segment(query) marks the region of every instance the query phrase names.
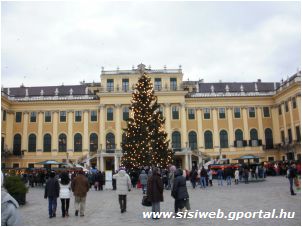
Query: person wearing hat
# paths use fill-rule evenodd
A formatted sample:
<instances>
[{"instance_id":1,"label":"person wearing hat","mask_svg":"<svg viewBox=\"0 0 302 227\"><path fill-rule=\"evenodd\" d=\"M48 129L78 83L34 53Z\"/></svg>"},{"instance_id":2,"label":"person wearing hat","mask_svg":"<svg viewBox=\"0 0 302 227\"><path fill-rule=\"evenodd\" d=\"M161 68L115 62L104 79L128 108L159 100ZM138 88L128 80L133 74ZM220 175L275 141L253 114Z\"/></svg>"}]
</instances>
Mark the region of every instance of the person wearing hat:
<instances>
[{"instance_id":1,"label":"person wearing hat","mask_svg":"<svg viewBox=\"0 0 302 227\"><path fill-rule=\"evenodd\" d=\"M19 205L17 201L5 190L3 186L4 181L4 177L2 172L1 175L1 226L13 226L13 225L17 226L21 225L21 220L19 212L17 208L19 207Z\"/></svg>"},{"instance_id":2,"label":"person wearing hat","mask_svg":"<svg viewBox=\"0 0 302 227\"><path fill-rule=\"evenodd\" d=\"M46 200L48 197L48 204L49 218L51 218L56 217L57 199L59 196L59 192L60 188L58 180L55 177L55 172L52 171L49 176L50 176L46 183L44 197Z\"/></svg>"},{"instance_id":3,"label":"person wearing hat","mask_svg":"<svg viewBox=\"0 0 302 227\"><path fill-rule=\"evenodd\" d=\"M113 175L113 179L116 179L116 193L118 194L118 198L120 206L121 212L122 213L126 212L127 196L127 194L130 190L131 192L131 183L130 176L126 173L125 168L121 167L119 170L119 172L117 174Z\"/></svg>"}]
</instances>

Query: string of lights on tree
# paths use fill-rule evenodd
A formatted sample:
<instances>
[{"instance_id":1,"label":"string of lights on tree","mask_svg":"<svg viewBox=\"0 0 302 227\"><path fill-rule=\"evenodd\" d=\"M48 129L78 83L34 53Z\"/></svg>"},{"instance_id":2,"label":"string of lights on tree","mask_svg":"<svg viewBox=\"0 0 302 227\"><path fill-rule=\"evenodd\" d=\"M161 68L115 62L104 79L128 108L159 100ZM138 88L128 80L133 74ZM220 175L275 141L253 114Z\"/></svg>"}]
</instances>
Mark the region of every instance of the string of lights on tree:
<instances>
[{"instance_id":1,"label":"string of lights on tree","mask_svg":"<svg viewBox=\"0 0 302 227\"><path fill-rule=\"evenodd\" d=\"M157 98L154 94L153 86L151 82L151 78L145 72L141 72L141 76L138 81L133 92L130 110L132 111L132 115L127 122L127 128L124 130L125 136L122 147L124 153L121 160L123 165L128 169L137 169L146 166L155 166L165 168L172 162L172 150L168 148L169 146L169 140L167 140L167 134L164 129L165 118L163 118L159 108L160 107L157 102Z\"/></svg>"}]
</instances>

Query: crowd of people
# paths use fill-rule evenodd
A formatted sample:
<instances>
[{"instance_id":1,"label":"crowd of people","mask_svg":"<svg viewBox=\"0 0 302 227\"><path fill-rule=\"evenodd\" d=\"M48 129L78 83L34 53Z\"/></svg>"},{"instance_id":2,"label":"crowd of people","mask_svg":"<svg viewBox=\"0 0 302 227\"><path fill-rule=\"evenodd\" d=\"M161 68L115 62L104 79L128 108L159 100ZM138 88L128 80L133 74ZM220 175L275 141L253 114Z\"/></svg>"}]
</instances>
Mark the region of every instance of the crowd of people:
<instances>
[{"instance_id":1,"label":"crowd of people","mask_svg":"<svg viewBox=\"0 0 302 227\"><path fill-rule=\"evenodd\" d=\"M217 178L217 184L219 187L223 186L225 181L227 186L231 186L233 181L237 186L240 182L248 184L251 179L257 180L266 177L268 168L272 168L271 166L263 165L240 165L235 168L226 165L219 168L210 166L198 168L194 165L191 171L179 169L170 164L168 168L162 169L154 167L142 167L135 170L127 170L122 167L117 171L112 172L112 189L117 192L121 213L127 212L127 194L134 188L141 188L143 195L151 204L153 212L160 212L160 204L163 200L163 190L171 190L171 196L175 199L174 207L175 213L190 209L189 196L187 188L187 181L190 181L194 190L199 187L203 189L214 186L213 180ZM88 191L92 189L92 185L95 190L102 191L106 181L105 176L105 172L100 171L93 167L88 173L81 170L75 171L62 171L58 172L52 171L20 174L23 181L31 187L44 187L44 198L48 200L48 210L49 218L56 218L57 202L58 197L61 201L61 212L63 218L69 217L69 208L71 195L73 192L75 203L75 216L83 217L85 213L86 198ZM297 176L301 174L300 163L291 163L287 163L277 164L273 167L278 174L285 175L289 180L291 196L295 194L293 185L296 183ZM2 194L2 198L6 198L15 209L18 207L18 203L8 194ZM5 225L9 223L1 221Z\"/></svg>"}]
</instances>

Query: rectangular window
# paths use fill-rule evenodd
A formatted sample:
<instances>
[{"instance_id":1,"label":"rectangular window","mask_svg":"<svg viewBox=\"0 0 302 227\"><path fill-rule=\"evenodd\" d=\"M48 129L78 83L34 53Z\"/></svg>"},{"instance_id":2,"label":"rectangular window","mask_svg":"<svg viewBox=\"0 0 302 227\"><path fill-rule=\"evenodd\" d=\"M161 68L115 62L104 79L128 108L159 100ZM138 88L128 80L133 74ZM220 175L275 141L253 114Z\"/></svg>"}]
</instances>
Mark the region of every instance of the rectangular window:
<instances>
[{"instance_id":1,"label":"rectangular window","mask_svg":"<svg viewBox=\"0 0 302 227\"><path fill-rule=\"evenodd\" d=\"M285 111L288 112L289 110L288 106L288 102L286 100L284 104L285 106Z\"/></svg>"},{"instance_id":2,"label":"rectangular window","mask_svg":"<svg viewBox=\"0 0 302 227\"><path fill-rule=\"evenodd\" d=\"M3 119L2 117L3 121L6 121L6 110L3 110Z\"/></svg>"},{"instance_id":3,"label":"rectangular window","mask_svg":"<svg viewBox=\"0 0 302 227\"><path fill-rule=\"evenodd\" d=\"M270 117L270 111L269 107L263 107L263 113L264 117Z\"/></svg>"},{"instance_id":4,"label":"rectangular window","mask_svg":"<svg viewBox=\"0 0 302 227\"><path fill-rule=\"evenodd\" d=\"M285 136L284 131L281 131L281 137L282 143L285 143Z\"/></svg>"},{"instance_id":5,"label":"rectangular window","mask_svg":"<svg viewBox=\"0 0 302 227\"><path fill-rule=\"evenodd\" d=\"M155 78L155 81L154 88L156 91L160 91L162 89L161 78Z\"/></svg>"},{"instance_id":6,"label":"rectangular window","mask_svg":"<svg viewBox=\"0 0 302 227\"><path fill-rule=\"evenodd\" d=\"M13 163L13 168L19 168L19 163Z\"/></svg>"},{"instance_id":7,"label":"rectangular window","mask_svg":"<svg viewBox=\"0 0 302 227\"><path fill-rule=\"evenodd\" d=\"M60 111L60 122L66 122L66 111Z\"/></svg>"},{"instance_id":8,"label":"rectangular window","mask_svg":"<svg viewBox=\"0 0 302 227\"><path fill-rule=\"evenodd\" d=\"M75 122L81 122L82 118L82 111L75 111Z\"/></svg>"},{"instance_id":9,"label":"rectangular window","mask_svg":"<svg viewBox=\"0 0 302 227\"><path fill-rule=\"evenodd\" d=\"M113 108L107 108L107 121L113 121Z\"/></svg>"},{"instance_id":10,"label":"rectangular window","mask_svg":"<svg viewBox=\"0 0 302 227\"><path fill-rule=\"evenodd\" d=\"M177 106L173 106L172 109L172 119L175 120L179 119L179 108Z\"/></svg>"},{"instance_id":11,"label":"rectangular window","mask_svg":"<svg viewBox=\"0 0 302 227\"><path fill-rule=\"evenodd\" d=\"M123 79L122 82L122 90L125 92L129 91L129 79Z\"/></svg>"},{"instance_id":12,"label":"rectangular window","mask_svg":"<svg viewBox=\"0 0 302 227\"><path fill-rule=\"evenodd\" d=\"M219 108L219 118L221 119L225 119L225 108Z\"/></svg>"},{"instance_id":13,"label":"rectangular window","mask_svg":"<svg viewBox=\"0 0 302 227\"><path fill-rule=\"evenodd\" d=\"M34 163L28 163L28 168L34 168Z\"/></svg>"},{"instance_id":14,"label":"rectangular window","mask_svg":"<svg viewBox=\"0 0 302 227\"><path fill-rule=\"evenodd\" d=\"M193 120L191 119L195 119L195 110L193 108L189 108L188 111L188 119Z\"/></svg>"},{"instance_id":15,"label":"rectangular window","mask_svg":"<svg viewBox=\"0 0 302 227\"><path fill-rule=\"evenodd\" d=\"M292 106L294 110L296 107L296 98L294 96L292 99Z\"/></svg>"},{"instance_id":16,"label":"rectangular window","mask_svg":"<svg viewBox=\"0 0 302 227\"><path fill-rule=\"evenodd\" d=\"M30 122L36 122L36 112L31 112L30 115Z\"/></svg>"},{"instance_id":17,"label":"rectangular window","mask_svg":"<svg viewBox=\"0 0 302 227\"><path fill-rule=\"evenodd\" d=\"M123 110L123 120L126 121L129 119L129 107L124 107Z\"/></svg>"},{"instance_id":18,"label":"rectangular window","mask_svg":"<svg viewBox=\"0 0 302 227\"><path fill-rule=\"evenodd\" d=\"M110 92L114 91L114 80L112 79L107 79L107 91Z\"/></svg>"},{"instance_id":19,"label":"rectangular window","mask_svg":"<svg viewBox=\"0 0 302 227\"><path fill-rule=\"evenodd\" d=\"M297 141L300 142L301 140L301 138L300 127L298 126L295 127L296 131Z\"/></svg>"},{"instance_id":20,"label":"rectangular window","mask_svg":"<svg viewBox=\"0 0 302 227\"><path fill-rule=\"evenodd\" d=\"M268 157L268 161L271 162L275 161L274 160L274 157Z\"/></svg>"},{"instance_id":21,"label":"rectangular window","mask_svg":"<svg viewBox=\"0 0 302 227\"><path fill-rule=\"evenodd\" d=\"M211 118L210 109L211 108L204 108L204 119L210 119Z\"/></svg>"},{"instance_id":22,"label":"rectangular window","mask_svg":"<svg viewBox=\"0 0 302 227\"><path fill-rule=\"evenodd\" d=\"M282 109L280 104L278 107L279 116L280 115L282 115Z\"/></svg>"},{"instance_id":23,"label":"rectangular window","mask_svg":"<svg viewBox=\"0 0 302 227\"><path fill-rule=\"evenodd\" d=\"M46 111L44 114L44 119L45 117L44 121L47 122L51 122L51 112L50 111Z\"/></svg>"},{"instance_id":24,"label":"rectangular window","mask_svg":"<svg viewBox=\"0 0 302 227\"><path fill-rule=\"evenodd\" d=\"M255 108L253 107L249 107L249 117L251 118L255 118Z\"/></svg>"},{"instance_id":25,"label":"rectangular window","mask_svg":"<svg viewBox=\"0 0 302 227\"><path fill-rule=\"evenodd\" d=\"M92 111L90 112L91 116L91 122L96 122L97 120L97 111Z\"/></svg>"},{"instance_id":26,"label":"rectangular window","mask_svg":"<svg viewBox=\"0 0 302 227\"><path fill-rule=\"evenodd\" d=\"M160 114L160 117L163 118L163 107L161 105L158 110Z\"/></svg>"},{"instance_id":27,"label":"rectangular window","mask_svg":"<svg viewBox=\"0 0 302 227\"><path fill-rule=\"evenodd\" d=\"M170 90L177 90L177 79L175 78L170 78Z\"/></svg>"},{"instance_id":28,"label":"rectangular window","mask_svg":"<svg viewBox=\"0 0 302 227\"><path fill-rule=\"evenodd\" d=\"M240 108L239 107L235 107L234 110L234 118L240 118L241 116Z\"/></svg>"},{"instance_id":29,"label":"rectangular window","mask_svg":"<svg viewBox=\"0 0 302 227\"><path fill-rule=\"evenodd\" d=\"M16 112L16 122L19 123L22 121L22 112Z\"/></svg>"},{"instance_id":30,"label":"rectangular window","mask_svg":"<svg viewBox=\"0 0 302 227\"><path fill-rule=\"evenodd\" d=\"M292 142L292 133L291 129L288 129L288 143L291 144Z\"/></svg>"}]
</instances>

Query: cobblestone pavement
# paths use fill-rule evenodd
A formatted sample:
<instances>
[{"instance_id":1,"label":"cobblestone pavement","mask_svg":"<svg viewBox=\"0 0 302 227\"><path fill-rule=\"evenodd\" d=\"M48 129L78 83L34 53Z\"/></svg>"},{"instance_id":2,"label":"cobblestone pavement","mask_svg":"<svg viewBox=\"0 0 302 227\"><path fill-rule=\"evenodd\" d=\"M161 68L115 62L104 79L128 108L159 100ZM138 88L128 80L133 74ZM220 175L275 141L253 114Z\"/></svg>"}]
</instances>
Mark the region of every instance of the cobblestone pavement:
<instances>
[{"instance_id":1,"label":"cobblestone pavement","mask_svg":"<svg viewBox=\"0 0 302 227\"><path fill-rule=\"evenodd\" d=\"M27 198L27 204L21 207L20 210L24 225L38 225L42 226L49 225L55 226L60 225L75 225L79 226L84 225L88 226L105 225L204 225L301 225L301 194L299 193L295 196L291 196L289 192L289 185L288 180L284 177L269 177L266 181L262 182L246 184L218 187L216 180L213 187L204 189L188 187L190 197L191 211L217 211L219 208L226 213L232 211L271 211L276 208L278 213L282 209L291 212L295 212L295 217L292 219L241 219L237 221L232 221L225 219L165 219L155 220L142 218L142 211L151 211L151 207L145 207L141 205L142 193L140 189L133 189L129 194L127 200L127 212L122 214L120 212L116 192L111 190L99 191L90 190L87 196L85 217L74 217L74 199L72 196L69 213L71 217L67 218L61 218L61 205L58 199L57 218L48 219L47 200L43 199L43 188L30 188ZM170 191L164 191L164 201L161 205L161 211L174 211L174 201L170 195Z\"/></svg>"}]
</instances>

